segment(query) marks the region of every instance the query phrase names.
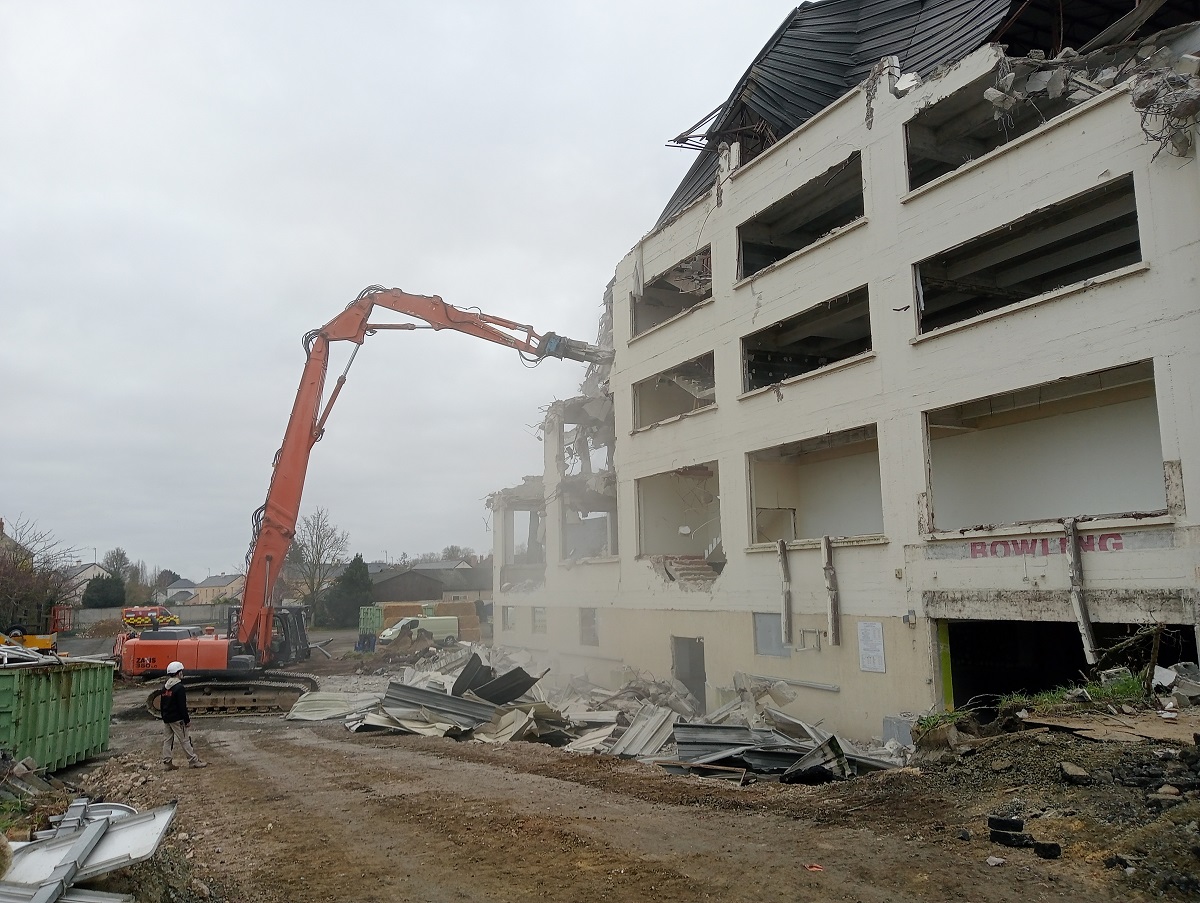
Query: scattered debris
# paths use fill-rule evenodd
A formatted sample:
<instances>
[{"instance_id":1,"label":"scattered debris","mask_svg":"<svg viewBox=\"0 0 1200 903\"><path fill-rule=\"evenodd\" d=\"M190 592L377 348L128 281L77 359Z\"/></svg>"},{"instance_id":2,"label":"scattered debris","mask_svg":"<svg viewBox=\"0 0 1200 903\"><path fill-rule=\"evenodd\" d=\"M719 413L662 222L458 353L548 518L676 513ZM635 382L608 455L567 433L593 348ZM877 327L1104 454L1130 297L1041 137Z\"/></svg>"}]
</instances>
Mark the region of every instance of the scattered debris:
<instances>
[{"instance_id":1,"label":"scattered debris","mask_svg":"<svg viewBox=\"0 0 1200 903\"><path fill-rule=\"evenodd\" d=\"M130 807L117 804L95 803L86 798L77 798L63 814L51 820L57 824L52 830L36 833L37 840L14 843L12 862L0 881L0 899L52 903L56 900L99 903L133 903L133 896L96 893L78 894L70 890L74 885L149 859L157 850L174 816L176 807L173 803L140 814Z\"/></svg>"}]
</instances>

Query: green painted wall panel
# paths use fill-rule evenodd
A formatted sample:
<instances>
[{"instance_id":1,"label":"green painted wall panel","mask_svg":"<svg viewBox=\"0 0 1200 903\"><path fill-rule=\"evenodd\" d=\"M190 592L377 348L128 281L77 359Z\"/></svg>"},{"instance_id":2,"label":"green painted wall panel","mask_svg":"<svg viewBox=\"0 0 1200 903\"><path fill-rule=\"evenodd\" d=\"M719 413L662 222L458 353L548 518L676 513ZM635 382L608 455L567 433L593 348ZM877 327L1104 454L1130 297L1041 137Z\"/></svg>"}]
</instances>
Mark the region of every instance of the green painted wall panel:
<instances>
[{"instance_id":1,"label":"green painted wall panel","mask_svg":"<svg viewBox=\"0 0 1200 903\"><path fill-rule=\"evenodd\" d=\"M74 662L44 667L20 667L0 669L0 745L18 759L32 756L41 766L53 771L107 750L113 698L113 668L107 664L95 662Z\"/></svg>"}]
</instances>

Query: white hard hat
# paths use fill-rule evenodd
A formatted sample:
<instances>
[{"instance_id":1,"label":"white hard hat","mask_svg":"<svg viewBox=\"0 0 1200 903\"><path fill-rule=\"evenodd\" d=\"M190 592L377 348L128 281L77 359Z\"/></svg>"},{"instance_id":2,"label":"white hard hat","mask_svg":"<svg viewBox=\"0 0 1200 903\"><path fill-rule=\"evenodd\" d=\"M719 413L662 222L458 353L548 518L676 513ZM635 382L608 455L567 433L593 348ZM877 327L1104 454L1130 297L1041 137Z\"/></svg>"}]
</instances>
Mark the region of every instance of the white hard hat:
<instances>
[{"instance_id":1,"label":"white hard hat","mask_svg":"<svg viewBox=\"0 0 1200 903\"><path fill-rule=\"evenodd\" d=\"M184 671L184 665L178 661L173 661L168 665L166 670L168 674L175 674Z\"/></svg>"}]
</instances>

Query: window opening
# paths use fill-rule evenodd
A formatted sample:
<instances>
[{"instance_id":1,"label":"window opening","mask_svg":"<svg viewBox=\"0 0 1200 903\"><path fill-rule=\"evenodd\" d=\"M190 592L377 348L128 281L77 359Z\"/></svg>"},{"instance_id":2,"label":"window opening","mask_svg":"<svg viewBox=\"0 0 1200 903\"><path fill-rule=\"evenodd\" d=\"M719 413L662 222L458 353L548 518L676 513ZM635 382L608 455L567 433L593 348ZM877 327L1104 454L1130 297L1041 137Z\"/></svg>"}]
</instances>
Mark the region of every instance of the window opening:
<instances>
[{"instance_id":1,"label":"window opening","mask_svg":"<svg viewBox=\"0 0 1200 903\"><path fill-rule=\"evenodd\" d=\"M661 323L697 305L712 297L711 251L706 247L700 251L677 264L647 284L640 295L631 295L632 334L636 336Z\"/></svg>"},{"instance_id":2,"label":"window opening","mask_svg":"<svg viewBox=\"0 0 1200 903\"><path fill-rule=\"evenodd\" d=\"M754 612L753 617L755 654L784 657L789 656L789 650L783 645L781 618L779 613L764 613Z\"/></svg>"},{"instance_id":3,"label":"window opening","mask_svg":"<svg viewBox=\"0 0 1200 903\"><path fill-rule=\"evenodd\" d=\"M634 384L632 388L635 419L635 428L641 428L715 404L715 373L714 354L710 352Z\"/></svg>"},{"instance_id":4,"label":"window opening","mask_svg":"<svg viewBox=\"0 0 1200 903\"><path fill-rule=\"evenodd\" d=\"M599 646L597 612L596 608L579 608L580 645L589 646Z\"/></svg>"},{"instance_id":5,"label":"window opening","mask_svg":"<svg viewBox=\"0 0 1200 903\"><path fill-rule=\"evenodd\" d=\"M851 156L739 226L739 278L747 277L807 246L833 231L864 217L864 195L862 175L861 154L855 151Z\"/></svg>"},{"instance_id":6,"label":"window opening","mask_svg":"<svg viewBox=\"0 0 1200 903\"><path fill-rule=\"evenodd\" d=\"M865 286L819 304L802 313L771 325L742 339L744 371L744 391L751 391L801 375L868 351L872 348L868 290Z\"/></svg>"},{"instance_id":7,"label":"window opening","mask_svg":"<svg viewBox=\"0 0 1200 903\"><path fill-rule=\"evenodd\" d=\"M781 539L813 539L828 536L876 535L884 531L878 447L876 426L872 425L775 446L750 453L751 503L754 514L753 534L756 542L776 542Z\"/></svg>"},{"instance_id":8,"label":"window opening","mask_svg":"<svg viewBox=\"0 0 1200 903\"><path fill-rule=\"evenodd\" d=\"M640 554L706 560L710 565L725 562L721 543L721 530L718 465L715 460L644 478L637 481L641 534L639 538Z\"/></svg>"},{"instance_id":9,"label":"window opening","mask_svg":"<svg viewBox=\"0 0 1200 903\"><path fill-rule=\"evenodd\" d=\"M1133 178L1128 175L1031 214L916 264L917 306L921 333L1012 305L1044 293L1136 263L1142 259Z\"/></svg>"},{"instance_id":10,"label":"window opening","mask_svg":"<svg viewBox=\"0 0 1200 903\"><path fill-rule=\"evenodd\" d=\"M1165 511L1166 495L1152 363L1148 361L982 398L926 413L935 525L938 531L1072 516Z\"/></svg>"}]
</instances>

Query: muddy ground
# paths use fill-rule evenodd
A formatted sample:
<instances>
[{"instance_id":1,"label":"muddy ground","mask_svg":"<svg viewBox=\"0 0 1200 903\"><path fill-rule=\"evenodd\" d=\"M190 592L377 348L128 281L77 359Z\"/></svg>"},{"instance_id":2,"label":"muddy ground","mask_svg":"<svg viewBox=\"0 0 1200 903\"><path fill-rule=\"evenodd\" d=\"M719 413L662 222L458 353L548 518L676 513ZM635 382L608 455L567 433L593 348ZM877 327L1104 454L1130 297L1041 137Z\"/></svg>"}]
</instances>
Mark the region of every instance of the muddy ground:
<instances>
[{"instance_id":1,"label":"muddy ground","mask_svg":"<svg viewBox=\"0 0 1200 903\"><path fill-rule=\"evenodd\" d=\"M114 879L109 889L133 888L143 903L166 901L529 901L859 901L956 900L993 901L1181 899L1198 891L1200 801L1161 806L1146 797L1153 788L1124 786L1121 775L1182 771L1169 743L1099 743L1048 730L998 738L971 755L817 788L763 782L740 787L724 781L667 775L655 767L603 756L580 756L530 742L498 746L384 734L350 734L338 722L306 723L259 717L198 719L194 724L198 749L210 768L164 771L157 760L161 725L142 715L139 690L120 690L112 735L113 757L65 776L89 792L145 808L174 799L180 804L172 833L153 862ZM988 840L987 814L1022 815L1036 838L1062 844L1062 858L1043 861L1028 849L1003 849ZM1096 783L1080 787L1063 782L1057 762L1072 761L1091 772ZM321 665L326 674L358 670L360 665ZM1003 857L1004 865L988 866L988 856Z\"/></svg>"}]
</instances>

